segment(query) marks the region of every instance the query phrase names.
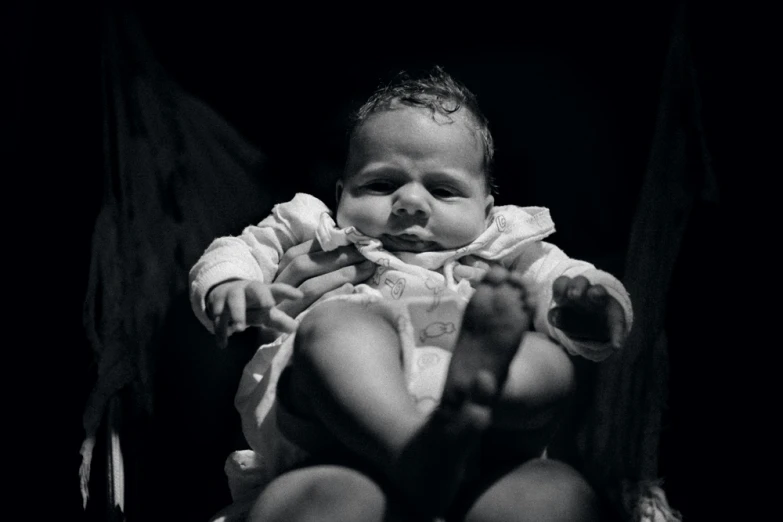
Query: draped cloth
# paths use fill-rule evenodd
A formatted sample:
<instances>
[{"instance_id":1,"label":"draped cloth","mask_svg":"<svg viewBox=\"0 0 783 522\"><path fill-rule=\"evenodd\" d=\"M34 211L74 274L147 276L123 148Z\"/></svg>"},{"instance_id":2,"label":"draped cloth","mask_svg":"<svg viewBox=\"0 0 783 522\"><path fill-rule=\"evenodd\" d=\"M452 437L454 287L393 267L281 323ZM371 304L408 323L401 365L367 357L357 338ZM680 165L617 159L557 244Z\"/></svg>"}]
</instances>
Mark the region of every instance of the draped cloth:
<instances>
[{"instance_id":1,"label":"draped cloth","mask_svg":"<svg viewBox=\"0 0 783 522\"><path fill-rule=\"evenodd\" d=\"M83 422L86 437L82 449L81 483L83 500L86 506L92 453L96 435L110 400L124 390L122 411L151 414L154 404L153 387L161 326L175 296L187 292L187 272L214 237L237 232L238 227L263 215L271 206L271 197L262 190L259 173L265 157L209 107L181 89L164 71L145 42L138 21L118 3L111 2L104 8L101 62L103 101L103 144L104 158L103 201L93 232L90 269L83 314L84 326L98 365L98 375L84 411Z\"/></svg>"},{"instance_id":2,"label":"draped cloth","mask_svg":"<svg viewBox=\"0 0 783 522\"><path fill-rule=\"evenodd\" d=\"M717 202L717 185L711 166L700 116L700 99L687 31L687 4L681 3L676 10L662 80L655 128L646 170L635 213L625 265L624 283L631 297L636 321L625 348L617 356L601 363L590 380L590 399L581 405L582 417L569 426L559 449L566 460L571 460L599 489L608 494L616 508L630 520L679 520L678 512L669 508L658 478L658 449L661 432L661 419L666 406L668 369L667 340L665 326L667 294L690 213L697 198Z\"/></svg>"}]
</instances>

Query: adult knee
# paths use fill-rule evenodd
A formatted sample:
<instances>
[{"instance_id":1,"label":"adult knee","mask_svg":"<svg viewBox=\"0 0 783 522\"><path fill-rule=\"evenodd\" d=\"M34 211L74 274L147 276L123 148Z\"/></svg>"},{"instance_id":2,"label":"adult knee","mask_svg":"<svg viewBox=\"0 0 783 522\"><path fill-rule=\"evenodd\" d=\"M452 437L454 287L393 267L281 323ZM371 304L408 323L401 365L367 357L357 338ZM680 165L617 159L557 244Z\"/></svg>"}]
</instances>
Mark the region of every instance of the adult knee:
<instances>
[{"instance_id":1,"label":"adult knee","mask_svg":"<svg viewBox=\"0 0 783 522\"><path fill-rule=\"evenodd\" d=\"M596 493L584 477L573 468L559 461L546 459L536 459L525 464L518 470L529 501L531 513L539 513L535 520L541 520L583 522L601 521L600 510L600 504Z\"/></svg>"},{"instance_id":2,"label":"adult knee","mask_svg":"<svg viewBox=\"0 0 783 522\"><path fill-rule=\"evenodd\" d=\"M576 470L561 462L552 460L536 459L522 465L503 477L490 487L478 500L466 517L467 522L517 521L522 522L597 522L602 520L601 507L597 496L589 484Z\"/></svg>"},{"instance_id":3,"label":"adult knee","mask_svg":"<svg viewBox=\"0 0 783 522\"><path fill-rule=\"evenodd\" d=\"M338 521L342 522L382 520L386 509L386 498L380 487L364 475L351 469L332 466L324 466L294 471L282 476L272 483L262 494L251 512L250 521L270 522L283 521L298 522L321 521Z\"/></svg>"},{"instance_id":4,"label":"adult knee","mask_svg":"<svg viewBox=\"0 0 783 522\"><path fill-rule=\"evenodd\" d=\"M384 496L379 486L363 474L350 469L333 468L326 470L320 478L312 482L307 493L308 497L315 499L316 503L326 505L336 504L350 511L365 505L377 505L383 502Z\"/></svg>"}]
</instances>

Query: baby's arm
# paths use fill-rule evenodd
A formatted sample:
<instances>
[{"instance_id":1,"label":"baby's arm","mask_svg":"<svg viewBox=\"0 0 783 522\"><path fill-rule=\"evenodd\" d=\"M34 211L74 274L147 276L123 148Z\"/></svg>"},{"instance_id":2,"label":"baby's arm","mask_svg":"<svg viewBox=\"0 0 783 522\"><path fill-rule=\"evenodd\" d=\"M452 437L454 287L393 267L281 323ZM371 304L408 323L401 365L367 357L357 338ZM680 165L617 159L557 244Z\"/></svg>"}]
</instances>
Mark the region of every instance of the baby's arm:
<instances>
[{"instance_id":1,"label":"baby's arm","mask_svg":"<svg viewBox=\"0 0 783 522\"><path fill-rule=\"evenodd\" d=\"M265 284L259 281L245 280L240 279L223 282L212 288L206 298L206 314L212 321L220 348L227 346L228 337L234 333L243 331L249 326L260 326L283 332L293 332L296 327L296 321L280 310L276 306L281 299L299 299L304 296L300 290L282 283Z\"/></svg>"},{"instance_id":2,"label":"baby's arm","mask_svg":"<svg viewBox=\"0 0 783 522\"><path fill-rule=\"evenodd\" d=\"M248 226L238 237L222 237L213 241L189 273L191 306L199 321L211 332L215 333L215 320L223 315L212 317L207 308L207 296L220 285L232 281L244 281L246 285L250 283L271 283L274 279L282 254L294 245L313 238L321 215L329 210L319 199L303 194L297 194L292 201L274 206L272 214L255 226ZM241 293L247 298L246 291Z\"/></svg>"},{"instance_id":3,"label":"baby's arm","mask_svg":"<svg viewBox=\"0 0 783 522\"><path fill-rule=\"evenodd\" d=\"M590 263L569 258L564 252L554 245L542 241L528 246L512 264L512 269L521 273L529 292L531 306L534 311L534 326L536 330L547 333L565 347L569 353L581 355L591 360L600 361L610 356L623 342L632 325L633 317L630 299L622 283L609 273L597 269Z\"/></svg>"}]
</instances>

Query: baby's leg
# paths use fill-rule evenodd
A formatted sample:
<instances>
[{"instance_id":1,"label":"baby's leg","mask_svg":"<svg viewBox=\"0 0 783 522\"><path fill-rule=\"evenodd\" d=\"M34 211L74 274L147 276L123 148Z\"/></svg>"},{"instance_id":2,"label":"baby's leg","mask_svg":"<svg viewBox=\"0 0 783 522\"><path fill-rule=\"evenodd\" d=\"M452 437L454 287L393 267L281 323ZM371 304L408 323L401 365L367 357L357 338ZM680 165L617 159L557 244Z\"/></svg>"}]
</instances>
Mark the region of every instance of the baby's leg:
<instances>
[{"instance_id":1,"label":"baby's leg","mask_svg":"<svg viewBox=\"0 0 783 522\"><path fill-rule=\"evenodd\" d=\"M421 413L409 393L403 372L399 339L391 318L379 315L375 310L344 302L327 303L310 312L299 327L290 381L289 404L298 413L320 421L345 447L363 457L384 473L396 489L423 513L434 514L445 509L461 481L466 461L473 452L490 421L491 408L503 387L508 370L529 319L524 312L521 286L509 278L506 270L498 269L483 280L467 308L450 367L441 404L428 417Z\"/></svg>"},{"instance_id":2,"label":"baby's leg","mask_svg":"<svg viewBox=\"0 0 783 522\"><path fill-rule=\"evenodd\" d=\"M459 484L465 460L479 441L482 431L489 425L490 411L487 405L499 387L492 381L488 385L482 382L458 395L446 408L438 408L430 416L421 412L409 392L404 374L399 335L392 322L393 318L371 308L348 302L334 301L320 306L309 313L299 326L287 390L281 390L289 407L295 412L319 423L347 449L361 458L375 471L384 475L395 492L418 510L431 513L444 506ZM507 343L512 351L516 349L518 340Z\"/></svg>"},{"instance_id":3,"label":"baby's leg","mask_svg":"<svg viewBox=\"0 0 783 522\"><path fill-rule=\"evenodd\" d=\"M423 422L423 416L408 391L403 369L400 341L392 319L386 310L344 301L331 301L323 304L314 309L304 318L297 331L292 364L287 389L281 389L282 399L297 414L319 423L345 447L380 468L387 467L396 460L399 450Z\"/></svg>"},{"instance_id":4,"label":"baby's leg","mask_svg":"<svg viewBox=\"0 0 783 522\"><path fill-rule=\"evenodd\" d=\"M495 458L501 461L513 460L519 462L540 456L550 440L562 416L566 413L575 384L575 373L573 363L563 348L543 334L536 332L525 332L522 343L511 364L508 377L500 399L493 411L493 423L486 435L485 458Z\"/></svg>"},{"instance_id":5,"label":"baby's leg","mask_svg":"<svg viewBox=\"0 0 783 522\"><path fill-rule=\"evenodd\" d=\"M248 522L292 522L320 520L324 521L357 522L389 521L386 496L379 486L362 474L349 468L334 466L314 466L293 471L280 476L265 488L253 507L248 517Z\"/></svg>"},{"instance_id":6,"label":"baby's leg","mask_svg":"<svg viewBox=\"0 0 783 522\"><path fill-rule=\"evenodd\" d=\"M604 519L601 514L602 509L596 495L585 479L572 468L561 462L550 460L534 459L523 464L494 483L481 495L468 512L464 520L468 522L596 522Z\"/></svg>"}]
</instances>

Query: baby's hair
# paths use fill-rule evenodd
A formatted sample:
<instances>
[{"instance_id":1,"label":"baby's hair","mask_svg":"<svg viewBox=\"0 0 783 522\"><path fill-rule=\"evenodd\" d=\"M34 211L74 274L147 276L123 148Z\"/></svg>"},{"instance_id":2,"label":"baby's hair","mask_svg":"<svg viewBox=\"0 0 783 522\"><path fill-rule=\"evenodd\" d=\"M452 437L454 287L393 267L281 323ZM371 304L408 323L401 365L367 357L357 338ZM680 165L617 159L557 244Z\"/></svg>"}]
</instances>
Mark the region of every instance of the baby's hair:
<instances>
[{"instance_id":1,"label":"baby's hair","mask_svg":"<svg viewBox=\"0 0 783 522\"><path fill-rule=\"evenodd\" d=\"M494 193L496 188L493 176L494 156L494 142L489 128L487 119L479 107L475 95L464 85L456 80L440 66L435 66L422 74L415 77L406 71L399 72L390 82L379 87L370 97L350 118L348 133L349 140L360 126L373 114L390 110L393 104L397 103L431 110L434 118L436 113L449 117L464 107L468 112L481 141L483 150L483 169L488 193Z\"/></svg>"}]
</instances>

